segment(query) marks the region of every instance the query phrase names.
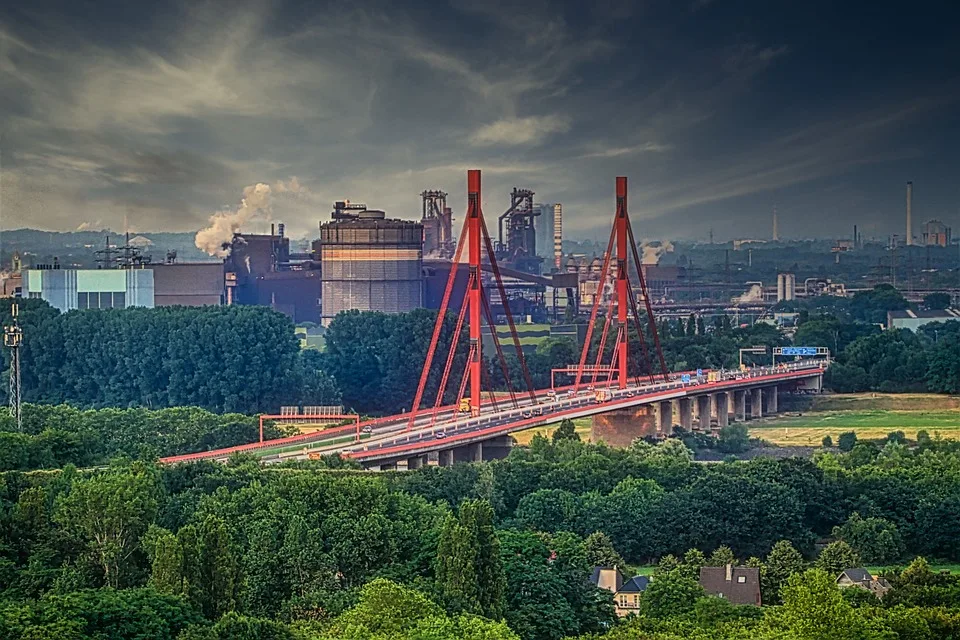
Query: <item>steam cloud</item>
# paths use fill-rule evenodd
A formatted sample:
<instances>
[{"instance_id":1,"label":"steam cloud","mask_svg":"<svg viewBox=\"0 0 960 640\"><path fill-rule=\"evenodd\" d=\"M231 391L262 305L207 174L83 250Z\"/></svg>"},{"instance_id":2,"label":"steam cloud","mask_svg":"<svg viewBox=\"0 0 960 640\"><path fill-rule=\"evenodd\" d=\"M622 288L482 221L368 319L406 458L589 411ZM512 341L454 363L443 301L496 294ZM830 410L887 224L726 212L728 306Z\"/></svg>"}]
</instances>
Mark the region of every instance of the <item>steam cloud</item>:
<instances>
[{"instance_id":1,"label":"steam cloud","mask_svg":"<svg viewBox=\"0 0 960 640\"><path fill-rule=\"evenodd\" d=\"M665 253L674 251L674 245L669 241L644 241L641 248L642 252L641 260L644 265L654 265L658 264L660 257Z\"/></svg>"},{"instance_id":2,"label":"steam cloud","mask_svg":"<svg viewBox=\"0 0 960 640\"><path fill-rule=\"evenodd\" d=\"M259 183L245 187L240 205L236 211L218 211L210 216L209 226L196 234L195 245L209 255L224 258L229 254L229 246L232 241L234 233L238 232L242 226L258 216L269 221L272 217L272 195L288 194L297 195L307 192L295 176L286 182L280 181L272 186L265 183Z\"/></svg>"}]
</instances>

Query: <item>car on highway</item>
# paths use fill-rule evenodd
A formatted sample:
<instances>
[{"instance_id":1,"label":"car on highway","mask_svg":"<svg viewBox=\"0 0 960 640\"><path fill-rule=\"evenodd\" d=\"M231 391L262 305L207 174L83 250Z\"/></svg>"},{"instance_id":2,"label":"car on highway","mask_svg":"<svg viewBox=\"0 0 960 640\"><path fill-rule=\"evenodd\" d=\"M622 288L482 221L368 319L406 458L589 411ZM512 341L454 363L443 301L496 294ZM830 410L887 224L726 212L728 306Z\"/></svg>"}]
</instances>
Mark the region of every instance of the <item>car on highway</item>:
<instances>
[{"instance_id":1,"label":"car on highway","mask_svg":"<svg viewBox=\"0 0 960 640\"><path fill-rule=\"evenodd\" d=\"M435 434L435 436L437 439L441 439L446 437L446 436L445 432L441 431Z\"/></svg>"},{"instance_id":2,"label":"car on highway","mask_svg":"<svg viewBox=\"0 0 960 640\"><path fill-rule=\"evenodd\" d=\"M365 433L369 434L373 432L373 427L370 425L368 425L363 427L361 431Z\"/></svg>"}]
</instances>

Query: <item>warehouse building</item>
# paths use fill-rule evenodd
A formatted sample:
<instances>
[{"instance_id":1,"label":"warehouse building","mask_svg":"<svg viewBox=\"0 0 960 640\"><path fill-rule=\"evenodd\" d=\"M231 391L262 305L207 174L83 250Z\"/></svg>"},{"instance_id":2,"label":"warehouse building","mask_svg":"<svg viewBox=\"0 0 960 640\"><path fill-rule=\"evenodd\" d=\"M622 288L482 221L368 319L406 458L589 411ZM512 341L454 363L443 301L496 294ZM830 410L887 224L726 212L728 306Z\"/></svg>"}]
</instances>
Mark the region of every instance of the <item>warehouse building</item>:
<instances>
[{"instance_id":1,"label":"warehouse building","mask_svg":"<svg viewBox=\"0 0 960 640\"><path fill-rule=\"evenodd\" d=\"M78 309L99 309L140 307L151 308L155 307L154 294L154 272L149 269L124 269L80 270L52 268L28 269L23 271L21 296L25 298L42 299L62 312Z\"/></svg>"},{"instance_id":2,"label":"warehouse building","mask_svg":"<svg viewBox=\"0 0 960 640\"><path fill-rule=\"evenodd\" d=\"M893 329L897 328L908 329L915 331L924 325L939 322L947 322L960 321L960 310L954 309L947 309L943 310L900 310L888 312L888 329Z\"/></svg>"}]
</instances>

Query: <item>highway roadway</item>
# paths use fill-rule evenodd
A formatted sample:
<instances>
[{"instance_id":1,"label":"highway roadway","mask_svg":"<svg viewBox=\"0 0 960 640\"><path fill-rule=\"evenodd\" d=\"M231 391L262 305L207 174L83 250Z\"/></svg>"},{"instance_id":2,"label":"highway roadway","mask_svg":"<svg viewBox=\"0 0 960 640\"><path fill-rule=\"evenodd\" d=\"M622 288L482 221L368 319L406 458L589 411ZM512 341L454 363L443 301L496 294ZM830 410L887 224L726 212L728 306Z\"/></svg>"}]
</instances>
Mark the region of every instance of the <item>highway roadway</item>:
<instances>
[{"instance_id":1,"label":"highway roadway","mask_svg":"<svg viewBox=\"0 0 960 640\"><path fill-rule=\"evenodd\" d=\"M408 418L366 426L365 438L359 441L332 443L326 446L321 443L286 451L266 452L261 457L265 463L275 463L290 459L304 459L312 455L328 455L336 453L360 459L381 457L390 450L428 448L443 448L444 442L461 444L473 434L489 434L509 425L518 427L503 432L516 431L554 423L566 417L580 417L631 406L725 390L729 387L750 386L755 383L776 382L775 376L823 369L826 363L821 360L809 360L773 367L758 367L746 371L723 371L715 383L692 374L688 383L677 379L666 382L631 384L622 390L598 385L608 396L603 402L598 402L593 388L585 384L576 394L570 388L554 393L545 390L539 394L535 403L526 394L518 397L519 407L515 409L509 400L499 402L501 409L496 411L490 404L484 406L480 416L472 417L452 413L449 408L440 415L432 426L430 412L418 417L413 429L407 430Z\"/></svg>"}]
</instances>

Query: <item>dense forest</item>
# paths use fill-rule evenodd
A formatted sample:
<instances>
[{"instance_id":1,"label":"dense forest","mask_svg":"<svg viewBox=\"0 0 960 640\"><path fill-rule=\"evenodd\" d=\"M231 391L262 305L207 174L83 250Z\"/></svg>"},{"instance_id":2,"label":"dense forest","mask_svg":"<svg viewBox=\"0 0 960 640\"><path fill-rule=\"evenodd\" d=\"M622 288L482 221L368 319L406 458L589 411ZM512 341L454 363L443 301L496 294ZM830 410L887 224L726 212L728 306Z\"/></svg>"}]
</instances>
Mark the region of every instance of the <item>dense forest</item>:
<instances>
[{"instance_id":1,"label":"dense forest","mask_svg":"<svg viewBox=\"0 0 960 640\"><path fill-rule=\"evenodd\" d=\"M281 404L332 404L340 398L333 381L318 367L316 352L300 352L290 319L263 306L137 308L76 311L61 314L41 300L20 300L20 319L25 335L22 351L23 393L26 401L48 404L68 403L82 408L194 406L217 412L276 412ZM9 324L11 300L0 301L0 321Z\"/></svg>"},{"instance_id":2,"label":"dense forest","mask_svg":"<svg viewBox=\"0 0 960 640\"><path fill-rule=\"evenodd\" d=\"M960 635L960 580L932 571L918 555L933 561L960 561L955 541L960 534L960 444L927 439L912 448L891 439L883 448L859 442L849 453L822 452L813 461L797 459L697 464L677 439L654 445L638 442L624 451L583 443L566 430L551 441L541 437L501 461L389 474L354 472L336 459L268 469L239 457L227 465L204 463L160 468L144 462L120 462L96 471L8 472L0 476L0 638L302 638L512 638L553 640L580 636L592 638L952 638ZM659 566L637 616L617 623L609 592L596 589L587 579L594 565L634 566L654 562ZM704 594L695 579L700 566L720 566L732 561L760 568L765 607L738 607ZM880 600L868 592L835 587L837 572L864 564L911 566L887 573L893 589Z\"/></svg>"}]
</instances>

